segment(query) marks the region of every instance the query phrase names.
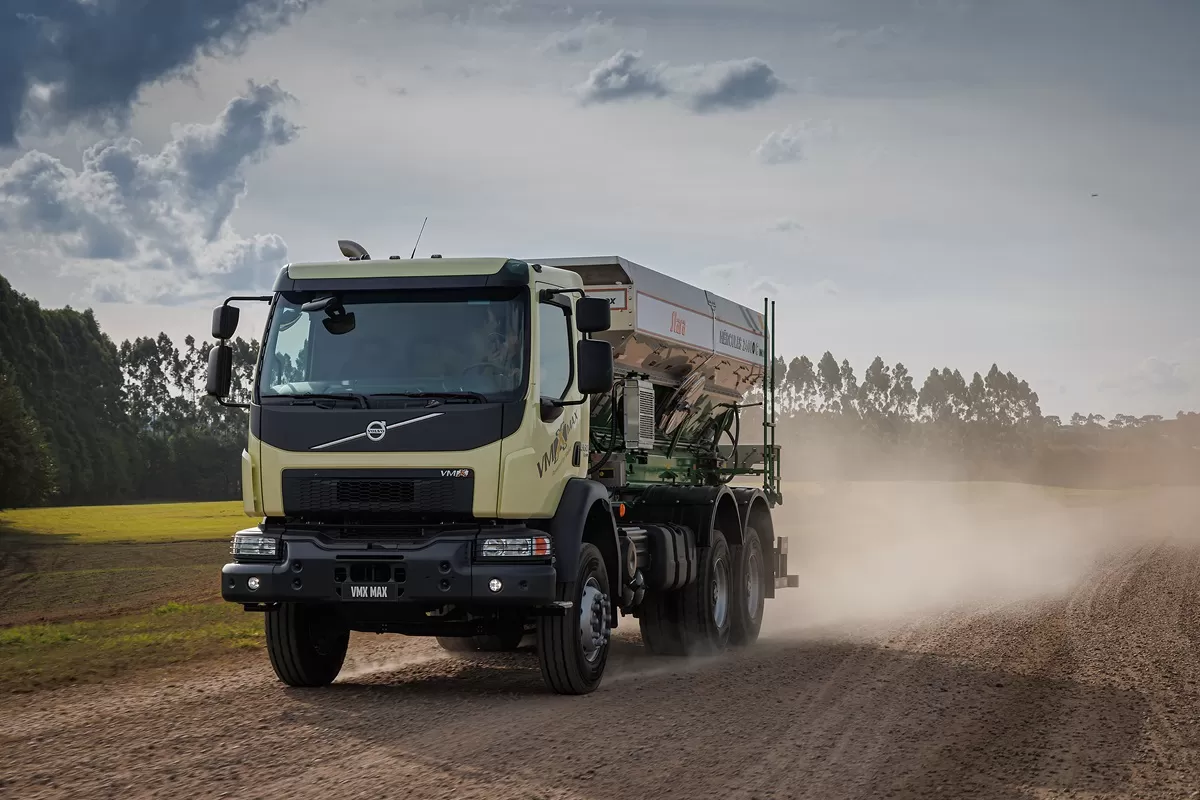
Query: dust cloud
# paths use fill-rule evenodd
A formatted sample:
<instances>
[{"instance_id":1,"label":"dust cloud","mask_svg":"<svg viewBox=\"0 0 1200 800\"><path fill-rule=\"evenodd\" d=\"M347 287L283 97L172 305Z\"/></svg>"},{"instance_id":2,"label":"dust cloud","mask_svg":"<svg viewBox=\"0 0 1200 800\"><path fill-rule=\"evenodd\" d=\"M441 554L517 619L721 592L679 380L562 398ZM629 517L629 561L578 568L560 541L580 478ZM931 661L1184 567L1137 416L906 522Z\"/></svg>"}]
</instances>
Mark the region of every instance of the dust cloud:
<instances>
[{"instance_id":1,"label":"dust cloud","mask_svg":"<svg viewBox=\"0 0 1200 800\"><path fill-rule=\"evenodd\" d=\"M842 482L785 484L785 504L775 509L776 533L789 535L789 572L800 575L800 588L783 590L767 604L763 638L876 635L947 614L957 615L985 609L991 612L1064 597L1104 560L1129 549L1186 540L1194 525L1197 501L1187 489L1069 490L1009 483L925 482Z\"/></svg>"}]
</instances>

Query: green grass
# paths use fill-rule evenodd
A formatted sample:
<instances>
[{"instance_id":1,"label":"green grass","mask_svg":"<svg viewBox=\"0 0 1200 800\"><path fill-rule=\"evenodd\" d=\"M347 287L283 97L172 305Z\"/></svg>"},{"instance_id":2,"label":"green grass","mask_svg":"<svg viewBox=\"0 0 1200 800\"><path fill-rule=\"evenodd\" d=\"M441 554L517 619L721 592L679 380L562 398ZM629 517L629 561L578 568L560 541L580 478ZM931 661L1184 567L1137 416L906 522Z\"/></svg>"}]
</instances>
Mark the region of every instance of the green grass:
<instances>
[{"instance_id":1,"label":"green grass","mask_svg":"<svg viewBox=\"0 0 1200 800\"><path fill-rule=\"evenodd\" d=\"M263 647L263 621L261 615L246 613L233 604L188 604L169 602L145 612L111 619L26 625L0 629L0 693L25 692L68 684L96 682L144 669Z\"/></svg>"},{"instance_id":2,"label":"green grass","mask_svg":"<svg viewBox=\"0 0 1200 800\"><path fill-rule=\"evenodd\" d=\"M172 542L230 538L235 531L252 525L256 522L245 514L240 501L228 502L184 503L43 508L13 510L0 513L0 537L16 534L29 534L70 538L71 543L88 544L123 542Z\"/></svg>"},{"instance_id":3,"label":"green grass","mask_svg":"<svg viewBox=\"0 0 1200 800\"><path fill-rule=\"evenodd\" d=\"M229 559L228 543L232 533L255 522L243 514L241 502L223 502L25 509L0 513L0 691L26 691L72 683L99 681L146 668L166 666L261 646L262 618L220 600L220 566Z\"/></svg>"}]
</instances>

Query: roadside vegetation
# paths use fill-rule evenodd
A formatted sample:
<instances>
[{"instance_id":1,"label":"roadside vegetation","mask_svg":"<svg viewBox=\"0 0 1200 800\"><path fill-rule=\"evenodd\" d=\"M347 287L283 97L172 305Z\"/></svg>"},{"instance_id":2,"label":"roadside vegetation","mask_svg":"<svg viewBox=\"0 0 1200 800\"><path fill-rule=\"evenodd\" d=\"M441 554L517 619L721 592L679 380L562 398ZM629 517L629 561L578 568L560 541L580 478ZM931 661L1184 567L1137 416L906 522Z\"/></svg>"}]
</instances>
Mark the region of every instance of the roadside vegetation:
<instances>
[{"instance_id":1,"label":"roadside vegetation","mask_svg":"<svg viewBox=\"0 0 1200 800\"><path fill-rule=\"evenodd\" d=\"M237 502L23 509L0 513L0 692L18 692L111 678L140 670L219 656L262 645L262 619L219 600L219 569L228 559L228 541L233 531L249 523Z\"/></svg>"}]
</instances>

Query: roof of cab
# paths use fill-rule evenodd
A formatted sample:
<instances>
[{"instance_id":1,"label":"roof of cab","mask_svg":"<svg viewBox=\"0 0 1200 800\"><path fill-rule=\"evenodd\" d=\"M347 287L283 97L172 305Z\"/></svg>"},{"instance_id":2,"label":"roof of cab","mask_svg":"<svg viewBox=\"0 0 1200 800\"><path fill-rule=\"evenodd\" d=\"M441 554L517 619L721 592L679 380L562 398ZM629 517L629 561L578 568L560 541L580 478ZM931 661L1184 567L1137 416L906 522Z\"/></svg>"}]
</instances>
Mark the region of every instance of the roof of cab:
<instances>
[{"instance_id":1,"label":"roof of cab","mask_svg":"<svg viewBox=\"0 0 1200 800\"><path fill-rule=\"evenodd\" d=\"M292 263L287 266L287 278L294 280L319 279L407 277L415 276L432 277L478 275L489 275L499 272L511 259L500 257L480 258L450 258L339 260L335 261Z\"/></svg>"}]
</instances>

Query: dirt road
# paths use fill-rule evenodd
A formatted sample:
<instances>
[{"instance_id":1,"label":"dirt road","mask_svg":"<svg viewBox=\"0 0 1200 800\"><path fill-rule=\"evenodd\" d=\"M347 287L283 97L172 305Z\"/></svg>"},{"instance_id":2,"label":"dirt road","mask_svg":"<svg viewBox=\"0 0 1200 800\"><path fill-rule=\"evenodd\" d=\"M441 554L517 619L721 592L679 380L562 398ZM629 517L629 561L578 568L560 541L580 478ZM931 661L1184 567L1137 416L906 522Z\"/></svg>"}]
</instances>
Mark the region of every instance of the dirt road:
<instances>
[{"instance_id":1,"label":"dirt road","mask_svg":"<svg viewBox=\"0 0 1200 800\"><path fill-rule=\"evenodd\" d=\"M354 663L328 691L295 691L278 686L262 653L218 668L0 699L0 797L179 797L488 798L962 798L1200 798L1200 561L1194 541L1195 517L1178 510L1143 527L1128 513L1117 536L1110 513L1098 529L1075 525L1072 535L1022 539L1015 550L997 549L990 529L933 572L916 533L901 550L870 549L877 561L861 555L876 534L845 534L806 551L805 591L771 609L774 624L755 649L714 661L691 664L645 656L633 625L615 645L608 677L599 692L583 698L561 698L544 693L532 655L451 657L424 640L360 636L352 646ZM843 584L859 575L858 605L843 603L830 587ZM876 588L874 604L860 601L870 585Z\"/></svg>"}]
</instances>

